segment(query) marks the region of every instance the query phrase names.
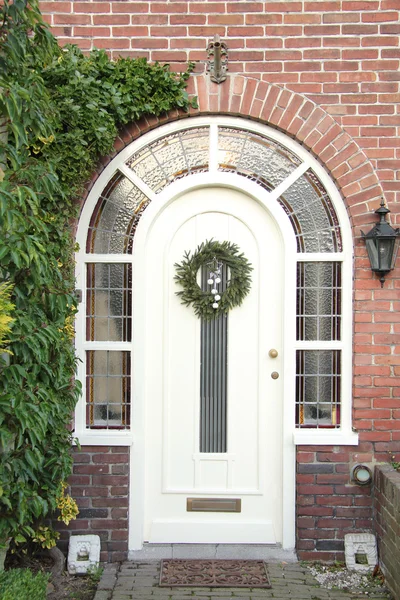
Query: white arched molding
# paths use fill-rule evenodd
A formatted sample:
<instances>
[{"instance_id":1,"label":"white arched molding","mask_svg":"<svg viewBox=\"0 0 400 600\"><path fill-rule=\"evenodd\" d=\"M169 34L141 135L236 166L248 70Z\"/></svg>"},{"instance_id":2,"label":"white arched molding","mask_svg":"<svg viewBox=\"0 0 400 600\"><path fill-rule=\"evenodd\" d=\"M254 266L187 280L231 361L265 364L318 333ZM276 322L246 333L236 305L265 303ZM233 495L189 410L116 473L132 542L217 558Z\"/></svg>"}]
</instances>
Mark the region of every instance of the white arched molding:
<instances>
[{"instance_id":1,"label":"white arched molding","mask_svg":"<svg viewBox=\"0 0 400 600\"><path fill-rule=\"evenodd\" d=\"M162 126L144 135L128 146L115 157L98 178L87 199L79 221L77 240L80 248L76 255L77 273L77 286L83 293L77 317L76 338L78 355L81 359L78 376L83 383L86 378L85 355L87 350L111 350L133 352L133 376L132 425L131 429L92 429L87 426L85 395L77 406L75 421L75 434L81 444L116 445L135 445L139 459L144 427L142 360L145 337L143 329L145 307L137 304L135 291L147 275L142 268L146 237L153 223L168 204L184 192L200 187L219 186L241 190L265 208L278 224L285 247L284 295L285 299L284 340L284 445L288 447L297 444L317 445L358 444L358 435L352 431L351 367L352 363L352 239L350 226L345 207L338 191L325 170L302 146L282 133L261 124L234 117L194 117ZM133 342L86 341L86 263L131 264L133 269ZM339 340L319 341L296 341L296 265L300 263L334 262L341 263L341 334ZM332 428L304 428L295 426L295 409L296 351L335 350L341 352L340 426ZM86 253L87 236L93 214L103 190L117 173L123 174L149 202L137 224L132 253ZM279 198L307 172L314 174L325 189L337 218L341 248L328 251L300 252L293 228ZM295 163L288 173L282 175L275 186L268 188L261 179L227 169L220 171L218 159L218 140L221 127L257 135L261 139L270 140L293 156ZM208 168L190 168L155 191L149 183L150 175L141 176L140 169L132 170L127 164L133 155L138 156L161 138L194 129L205 128L207 141Z\"/></svg>"}]
</instances>

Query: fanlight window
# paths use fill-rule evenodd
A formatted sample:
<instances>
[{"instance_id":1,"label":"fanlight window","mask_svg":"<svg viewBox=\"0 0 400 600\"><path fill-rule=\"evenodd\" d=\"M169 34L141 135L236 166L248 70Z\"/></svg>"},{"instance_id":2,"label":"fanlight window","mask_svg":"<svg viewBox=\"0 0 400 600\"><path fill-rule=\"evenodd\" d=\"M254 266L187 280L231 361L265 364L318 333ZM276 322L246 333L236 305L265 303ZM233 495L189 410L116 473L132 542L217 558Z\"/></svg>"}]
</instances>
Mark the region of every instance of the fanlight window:
<instances>
[{"instance_id":1,"label":"fanlight window","mask_svg":"<svg viewBox=\"0 0 400 600\"><path fill-rule=\"evenodd\" d=\"M178 179L209 170L230 172L253 181L272 194L285 212L293 229L297 244L298 260L297 268L296 395L296 428L338 429L341 423L342 371L342 277L343 243L339 220L329 194L311 166L282 144L266 135L234 127L189 126L164 136L136 151L118 167L100 194L89 224L86 242L86 357L86 424L86 428L126 429L130 428L131 376L131 348L135 333L132 329L132 281L131 258L137 226L147 206L168 186Z\"/></svg>"}]
</instances>

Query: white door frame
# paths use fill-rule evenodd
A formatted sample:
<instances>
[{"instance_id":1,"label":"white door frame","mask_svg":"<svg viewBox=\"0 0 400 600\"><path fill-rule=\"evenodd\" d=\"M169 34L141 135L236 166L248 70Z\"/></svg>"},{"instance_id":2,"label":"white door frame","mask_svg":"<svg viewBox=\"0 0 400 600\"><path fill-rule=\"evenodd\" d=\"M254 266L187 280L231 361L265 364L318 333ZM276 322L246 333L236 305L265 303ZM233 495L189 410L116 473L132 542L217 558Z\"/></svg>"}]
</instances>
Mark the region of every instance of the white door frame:
<instances>
[{"instance_id":1,"label":"white door frame","mask_svg":"<svg viewBox=\"0 0 400 600\"><path fill-rule=\"evenodd\" d=\"M311 154L297 142L281 132L266 125L240 117L220 116L199 116L162 125L140 137L125 148L109 163L93 186L82 209L78 225L76 239L80 247L76 254L76 273L77 287L85 290L86 280L84 266L86 262L134 262L134 281L140 286L140 280L144 275L140 262L147 234L155 218L174 197L183 191L206 185L222 185L244 191L265 207L276 220L285 242L285 331L284 336L285 382L283 426L283 516L284 520L283 547L291 548L295 547L295 444L320 445L357 445L359 436L352 431L351 375L352 351L352 267L353 248L350 222L339 192L329 175ZM318 260L340 260L343 264L343 339L339 346L343 353L342 420L340 430L295 430L295 312L296 260ZM143 385L140 372L144 339L143 322L139 321L140 308L134 293L134 375L138 378L133 381L134 393L132 408L132 431L91 430L86 427L85 398L79 400L75 413L75 436L82 445L109 445L130 447L129 551L142 548L144 520L144 479L145 475ZM293 229L276 199L309 167L313 170L326 188L336 211L344 243L342 252L321 255L297 254ZM117 171L122 173L149 197L150 202L139 224L135 239L134 255L86 254L86 239L91 216L101 193L108 182ZM268 194L260 185L234 174L217 172L218 126L232 127L267 136L291 150L303 161L282 184ZM210 127L209 172L191 176L172 183L159 194L150 189L125 163L132 154L164 136L186 128L204 126ZM76 344L78 356L82 356L85 350L85 291L76 318ZM79 364L77 377L84 382L86 373Z\"/></svg>"},{"instance_id":2,"label":"white door frame","mask_svg":"<svg viewBox=\"0 0 400 600\"><path fill-rule=\"evenodd\" d=\"M283 352L283 418L282 452L283 458L282 479L283 517L282 546L286 549L295 548L295 446L293 442L294 399L295 391L295 300L296 246L294 232L283 209L276 200L292 182L290 177L285 180L284 184L271 192L267 192L257 184L236 174L215 172L196 174L171 184L149 205L140 221L135 237L133 256L133 289L135 290L133 308L133 328L135 332L133 351L133 364L134 400L132 408L132 420L135 431L135 443L131 452L129 512L130 516L129 535L129 550L140 550L143 545L146 461L145 448L145 376L146 332L144 327L146 306L143 296L146 285L146 277L151 276L144 267L147 239L154 223L165 208L176 198L182 194L195 189L219 186L244 192L267 211L276 223L281 234L285 254L284 263Z\"/></svg>"}]
</instances>

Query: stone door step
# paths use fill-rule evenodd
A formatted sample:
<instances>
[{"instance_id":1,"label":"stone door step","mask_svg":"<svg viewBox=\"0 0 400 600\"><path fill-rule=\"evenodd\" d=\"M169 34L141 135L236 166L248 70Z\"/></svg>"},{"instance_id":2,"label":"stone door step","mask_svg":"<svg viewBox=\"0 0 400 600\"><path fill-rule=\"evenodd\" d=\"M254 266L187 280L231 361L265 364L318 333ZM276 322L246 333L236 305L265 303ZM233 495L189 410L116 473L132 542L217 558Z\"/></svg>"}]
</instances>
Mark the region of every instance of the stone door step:
<instances>
[{"instance_id":1,"label":"stone door step","mask_svg":"<svg viewBox=\"0 0 400 600\"><path fill-rule=\"evenodd\" d=\"M183 559L245 559L264 560L271 563L283 562L290 563L297 562L297 557L294 549L287 549L283 550L280 545L240 544L158 544L144 543L142 550L130 550L128 557L129 560L156 560L172 558Z\"/></svg>"}]
</instances>

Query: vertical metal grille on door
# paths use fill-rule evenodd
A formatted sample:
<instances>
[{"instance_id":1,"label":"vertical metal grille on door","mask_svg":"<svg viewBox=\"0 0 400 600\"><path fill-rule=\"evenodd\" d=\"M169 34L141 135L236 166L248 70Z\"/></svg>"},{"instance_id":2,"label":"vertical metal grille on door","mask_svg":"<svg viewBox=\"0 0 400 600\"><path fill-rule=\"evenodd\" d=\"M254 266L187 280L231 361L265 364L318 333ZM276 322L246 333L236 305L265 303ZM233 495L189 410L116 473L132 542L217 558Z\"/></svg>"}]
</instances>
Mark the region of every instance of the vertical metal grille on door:
<instances>
[{"instance_id":1,"label":"vertical metal grille on door","mask_svg":"<svg viewBox=\"0 0 400 600\"><path fill-rule=\"evenodd\" d=\"M226 315L222 315L211 321L201 320L201 356L200 379L200 453L222 453L227 452L227 339L228 319ZM209 276L209 271L205 266L201 272L202 287L203 291L210 291L210 286L206 283ZM227 267L223 264L220 288L220 293L226 289L227 275Z\"/></svg>"}]
</instances>

